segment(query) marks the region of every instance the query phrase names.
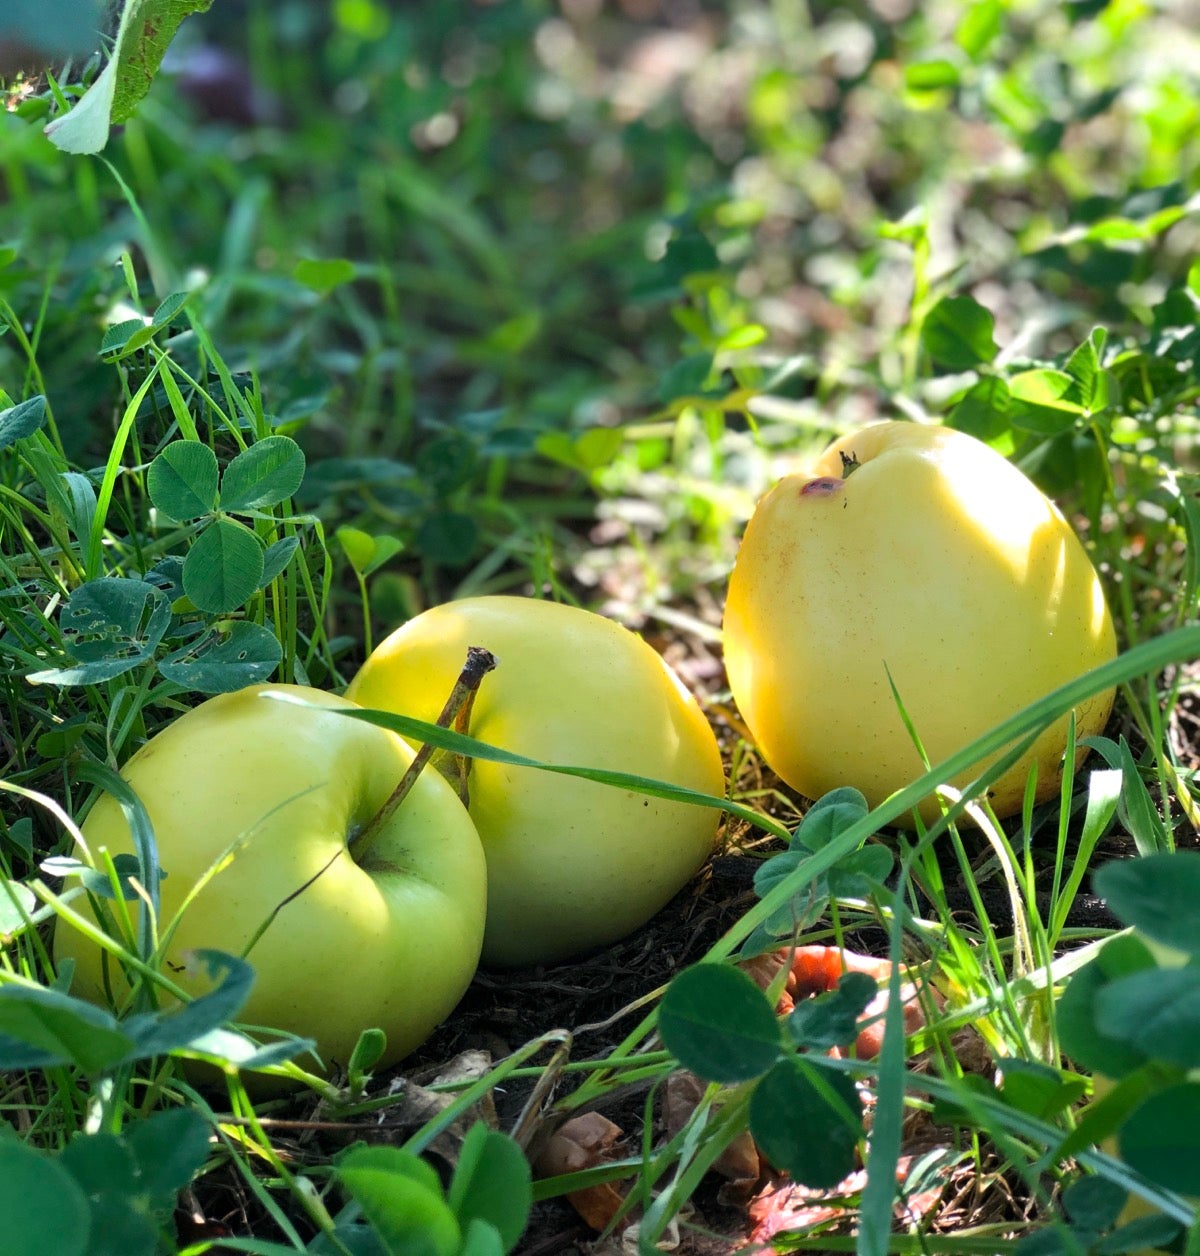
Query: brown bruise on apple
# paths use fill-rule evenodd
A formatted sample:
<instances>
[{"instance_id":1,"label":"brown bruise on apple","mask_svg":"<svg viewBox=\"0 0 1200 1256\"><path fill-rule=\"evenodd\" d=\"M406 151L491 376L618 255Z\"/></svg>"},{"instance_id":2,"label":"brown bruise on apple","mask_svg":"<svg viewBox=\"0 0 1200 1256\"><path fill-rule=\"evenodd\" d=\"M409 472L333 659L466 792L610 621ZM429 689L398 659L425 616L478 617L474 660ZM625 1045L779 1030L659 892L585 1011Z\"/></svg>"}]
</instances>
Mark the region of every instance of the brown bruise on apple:
<instances>
[{"instance_id":1,"label":"brown bruise on apple","mask_svg":"<svg viewBox=\"0 0 1200 1256\"><path fill-rule=\"evenodd\" d=\"M844 480L833 477L823 476L806 481L800 486L799 493L800 497L834 497L846 486Z\"/></svg>"}]
</instances>

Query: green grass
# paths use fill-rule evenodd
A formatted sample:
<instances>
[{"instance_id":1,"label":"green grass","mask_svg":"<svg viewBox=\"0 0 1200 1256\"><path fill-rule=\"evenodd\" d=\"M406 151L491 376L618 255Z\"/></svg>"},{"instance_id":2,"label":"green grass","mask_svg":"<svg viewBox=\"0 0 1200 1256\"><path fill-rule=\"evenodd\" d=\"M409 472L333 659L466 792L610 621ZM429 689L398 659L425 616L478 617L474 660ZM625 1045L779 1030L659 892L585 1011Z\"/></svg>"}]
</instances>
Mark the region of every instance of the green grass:
<instances>
[{"instance_id":1,"label":"green grass","mask_svg":"<svg viewBox=\"0 0 1200 1256\"><path fill-rule=\"evenodd\" d=\"M1200 570L1195 451L1200 390L1200 114L1196 36L1173 10L1127 3L924 5L902 13L761 1L670 9L537 3L326 6L254 2L187 20L173 48L184 64L202 40L227 43L271 102L257 127L206 118L180 76L168 71L100 158L67 157L40 134L53 93L14 82L0 125L0 642L3 1079L5 1181L29 1208L30 1251L205 1251L215 1237L184 1238L171 1209L185 1187L204 1210L235 1198L242 1251L372 1251L358 1221L422 1175L405 1159L378 1165L380 1195L320 1137L295 1138L288 1114L341 1124L388 1116L401 1102L372 1084L370 1040L338 1086L278 1058L267 1066L300 1080L305 1101L252 1098L235 1070L222 1091L199 1092L185 1060L251 1048L196 1036L226 1024L248 973L234 965L186 1035L156 1010L168 975L148 941L127 929L118 947L137 973L138 1033L64 1001L45 938L80 893L41 866L76 854L76 826L133 748L206 694L267 677L340 690L380 635L425 606L466 593L509 591L574 600L670 638L685 653L712 649L736 538L763 488L838 432L881 416L937 419L980 435L1026 470L1075 522L1106 582L1123 654L1078 692L1120 685L1115 722L1064 796L1016 818L895 835L886 826L941 780L936 773L870 814L851 807L832 842L776 865L797 806L741 737L720 675L702 693L726 746L733 791L725 838L756 862L763 897L707 950L714 962L769 941L875 943L909 963L925 995L926 1028L905 1043L895 996L880 1059L825 1061L813 1045L838 1029L829 999L795 1042L771 1029L736 1079L716 1074L681 1131L661 1137L654 1102L683 1061L708 1078L683 986L637 985L599 1052L583 1032L531 1037L405 1139L414 1156L495 1087L534 1087L535 1101L507 1132L528 1152L559 1118L638 1095L646 1107L625 1157L569 1178L534 1183L538 1201L611 1178L642 1213L645 1251L710 1188L713 1161L747 1127L802 1174L809 1154L753 1100L777 1085L831 1141L869 1142L868 1181L836 1232L797 1237L788 1250L1097 1252L1132 1187L1198 1235L1194 1215L1163 1179L1162 1147L1200 1159L1193 1127L1150 1106L1127 1164L1092 1150L1150 1099L1190 1112L1187 1049L1136 1042L1073 1068L1101 1006L1148 1015L1140 952L1088 968L1107 932L1068 921L1101 864L1176 859L1155 891L1186 880L1200 814L1191 726ZM946 1172L993 1182L947 1235L895 1226L895 1163L920 1112L944 1126ZM458 1224L480 1200L466 1170L449 1190L421 1178L419 1207ZM524 1161L503 1140L478 1147L482 1165L519 1201ZM992 741L995 749L1041 728L1073 701L1046 699ZM76 1235L101 1200L127 1229L79 1246ZM844 1102L852 1077L876 1093L869 1136ZM1000 1079L963 1066L964 1035L982 1041ZM1121 1081L1106 1103L1084 1106L1097 1070ZM1195 1012L1182 1012L1169 1043L1196 1037ZM736 1055L742 1025L710 1027ZM1073 1004L1050 997L1084 969ZM1154 929L1127 895L1121 920ZM488 1212L503 1245L517 1222Z\"/></svg>"}]
</instances>

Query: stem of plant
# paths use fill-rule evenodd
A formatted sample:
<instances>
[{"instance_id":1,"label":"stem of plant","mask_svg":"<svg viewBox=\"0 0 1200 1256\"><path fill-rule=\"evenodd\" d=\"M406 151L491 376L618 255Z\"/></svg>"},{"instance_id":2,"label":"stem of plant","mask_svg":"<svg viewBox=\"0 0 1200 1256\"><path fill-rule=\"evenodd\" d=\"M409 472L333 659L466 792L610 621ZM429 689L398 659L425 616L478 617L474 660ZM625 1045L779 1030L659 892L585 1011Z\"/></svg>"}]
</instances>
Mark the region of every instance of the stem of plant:
<instances>
[{"instance_id":1,"label":"stem of plant","mask_svg":"<svg viewBox=\"0 0 1200 1256\"><path fill-rule=\"evenodd\" d=\"M439 727L449 728L453 725L457 731L466 731L475 695L484 676L496 666L496 657L482 647L470 646L465 664L443 709L436 721ZM423 743L395 789L367 824L349 842L349 853L356 863L361 863L413 786L436 749L431 743ZM464 791L466 770L460 770L460 796Z\"/></svg>"}]
</instances>

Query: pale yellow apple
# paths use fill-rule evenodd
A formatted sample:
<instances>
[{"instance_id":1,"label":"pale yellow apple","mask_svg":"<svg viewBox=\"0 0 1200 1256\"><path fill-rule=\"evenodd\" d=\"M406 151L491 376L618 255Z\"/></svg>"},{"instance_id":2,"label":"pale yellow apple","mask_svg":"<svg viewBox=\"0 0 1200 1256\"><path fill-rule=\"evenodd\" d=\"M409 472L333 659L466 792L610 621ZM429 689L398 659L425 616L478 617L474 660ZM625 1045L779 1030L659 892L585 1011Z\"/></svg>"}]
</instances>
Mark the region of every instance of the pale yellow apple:
<instances>
[{"instance_id":1,"label":"pale yellow apple","mask_svg":"<svg viewBox=\"0 0 1200 1256\"><path fill-rule=\"evenodd\" d=\"M811 799L837 786L857 786L873 806L922 774L922 763L889 686L889 674L930 760L935 765L1025 706L1116 654L1114 629L1097 573L1074 531L1055 505L1012 463L970 435L937 426L890 420L844 435L821 456L810 474L784 477L759 503L744 534L730 579L723 628L725 662L733 697L765 760L782 779ZM1020 809L1030 769L1036 765L1039 801L1059 790L1068 720L1065 716L1039 738L1032 750L993 784L987 798L1000 817ZM1102 731L1112 707L1112 691L1097 695L1075 711L1079 739ZM920 808L926 819L938 814L932 796ZM948 784L962 788L984 764Z\"/></svg>"},{"instance_id":2,"label":"pale yellow apple","mask_svg":"<svg viewBox=\"0 0 1200 1256\"><path fill-rule=\"evenodd\" d=\"M348 853L347 840L367 823L399 782L414 754L401 737L336 712L353 703L300 685L261 685L208 699L151 738L125 765L122 774L138 795L153 825L162 869L160 930L166 927L196 883L237 839L243 839L232 858L189 904L166 952L167 972L195 994L207 987L182 971L187 951L205 947L241 955L263 923L271 923L246 956L257 976L241 1021L315 1038L324 1063L346 1063L362 1029L378 1026L388 1037L381 1068L410 1052L452 1011L475 973L486 909L486 868L477 832L456 794L436 771L423 772L360 866ZM74 993L104 1002L102 951L80 933L60 922L55 935L55 960L75 959ZM81 827L90 852L134 853L133 838L121 807L107 793L97 801ZM116 974L115 990L127 989Z\"/></svg>"},{"instance_id":3,"label":"pale yellow apple","mask_svg":"<svg viewBox=\"0 0 1200 1256\"><path fill-rule=\"evenodd\" d=\"M547 763L623 771L722 797L725 776L715 736L696 702L650 644L614 621L586 610L520 596L480 596L432 607L395 631L376 648L346 691L359 704L433 721L441 710L471 645L493 652L498 664L479 687L470 725L472 737ZM597 783L478 759L469 776L470 813L483 841L488 863L489 903L482 959L492 964L519 965L560 960L623 937L649 919L696 873L712 850L719 811Z\"/></svg>"}]
</instances>

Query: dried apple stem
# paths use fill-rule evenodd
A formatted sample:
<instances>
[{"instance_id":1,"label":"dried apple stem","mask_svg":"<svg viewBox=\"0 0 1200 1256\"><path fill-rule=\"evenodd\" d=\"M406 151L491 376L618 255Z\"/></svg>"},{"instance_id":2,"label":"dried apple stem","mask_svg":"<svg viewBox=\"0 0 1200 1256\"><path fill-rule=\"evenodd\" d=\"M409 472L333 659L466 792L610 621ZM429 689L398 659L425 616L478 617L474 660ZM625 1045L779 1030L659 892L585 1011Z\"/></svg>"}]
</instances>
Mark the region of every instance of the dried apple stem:
<instances>
[{"instance_id":1,"label":"dried apple stem","mask_svg":"<svg viewBox=\"0 0 1200 1256\"><path fill-rule=\"evenodd\" d=\"M441 727L466 732L475 696L483 677L496 666L495 656L482 647L472 646L468 648L466 662L442 711L435 722ZM395 789L367 824L349 842L349 851L355 862L361 863L409 792L435 751L435 747L427 742L420 747ZM459 796L465 796L466 764L460 760L459 779Z\"/></svg>"}]
</instances>

